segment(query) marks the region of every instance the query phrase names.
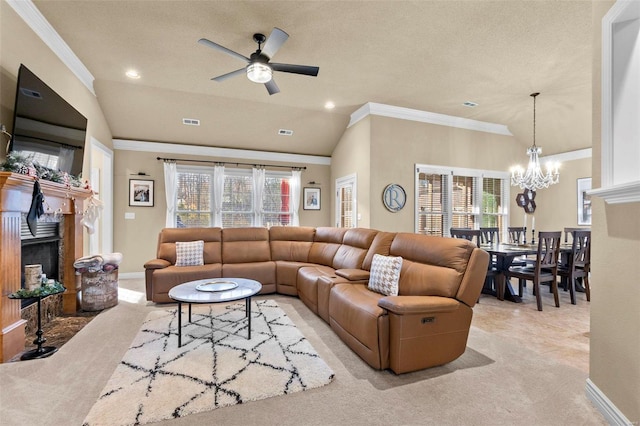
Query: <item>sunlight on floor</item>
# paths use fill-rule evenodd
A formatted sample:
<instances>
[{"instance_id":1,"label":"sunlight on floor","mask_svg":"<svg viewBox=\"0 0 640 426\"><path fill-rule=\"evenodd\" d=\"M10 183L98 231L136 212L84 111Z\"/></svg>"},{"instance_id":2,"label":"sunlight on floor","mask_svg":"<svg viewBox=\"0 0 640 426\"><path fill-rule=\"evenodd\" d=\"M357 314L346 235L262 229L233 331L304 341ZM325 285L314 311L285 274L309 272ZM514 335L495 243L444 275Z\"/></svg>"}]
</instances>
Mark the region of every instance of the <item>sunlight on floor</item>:
<instances>
[{"instance_id":1,"label":"sunlight on floor","mask_svg":"<svg viewBox=\"0 0 640 426\"><path fill-rule=\"evenodd\" d=\"M118 290L118 297L119 301L127 302L136 304L141 302L145 299L145 295L141 292L135 291L120 287Z\"/></svg>"}]
</instances>

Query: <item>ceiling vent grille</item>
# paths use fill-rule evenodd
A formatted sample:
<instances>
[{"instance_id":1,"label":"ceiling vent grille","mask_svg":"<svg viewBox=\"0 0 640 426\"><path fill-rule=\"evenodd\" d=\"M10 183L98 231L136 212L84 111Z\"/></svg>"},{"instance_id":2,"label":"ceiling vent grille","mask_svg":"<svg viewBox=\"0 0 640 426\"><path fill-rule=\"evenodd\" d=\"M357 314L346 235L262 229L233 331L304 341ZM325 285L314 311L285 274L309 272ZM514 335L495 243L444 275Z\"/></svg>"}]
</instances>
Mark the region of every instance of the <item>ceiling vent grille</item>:
<instances>
[{"instance_id":1,"label":"ceiling vent grille","mask_svg":"<svg viewBox=\"0 0 640 426\"><path fill-rule=\"evenodd\" d=\"M197 119L183 118L182 121L184 125L200 126L200 120Z\"/></svg>"},{"instance_id":2,"label":"ceiling vent grille","mask_svg":"<svg viewBox=\"0 0 640 426\"><path fill-rule=\"evenodd\" d=\"M292 130L284 129L279 129L278 134L280 135L289 136L293 135L293 131Z\"/></svg>"}]
</instances>

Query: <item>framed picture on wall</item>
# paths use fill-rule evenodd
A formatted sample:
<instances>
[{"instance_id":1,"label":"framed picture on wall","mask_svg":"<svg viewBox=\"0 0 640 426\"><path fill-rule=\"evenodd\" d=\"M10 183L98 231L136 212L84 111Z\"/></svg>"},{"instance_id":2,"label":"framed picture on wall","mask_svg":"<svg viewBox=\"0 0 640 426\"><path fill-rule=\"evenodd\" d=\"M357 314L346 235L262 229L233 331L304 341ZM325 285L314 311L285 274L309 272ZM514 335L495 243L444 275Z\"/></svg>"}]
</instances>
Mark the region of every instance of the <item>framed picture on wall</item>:
<instances>
[{"instance_id":1,"label":"framed picture on wall","mask_svg":"<svg viewBox=\"0 0 640 426\"><path fill-rule=\"evenodd\" d=\"M320 188L304 188L303 207L304 210L320 210L321 207L320 202L321 202L320 195Z\"/></svg>"},{"instance_id":2,"label":"framed picture on wall","mask_svg":"<svg viewBox=\"0 0 640 426\"><path fill-rule=\"evenodd\" d=\"M592 182L592 178L578 178L577 181L577 209L578 219L577 221L578 225L591 225L592 218L591 201L591 196L587 194L587 191L591 189Z\"/></svg>"},{"instance_id":3,"label":"framed picture on wall","mask_svg":"<svg viewBox=\"0 0 640 426\"><path fill-rule=\"evenodd\" d=\"M129 179L130 186L129 191L129 206L150 207L154 207L154 180Z\"/></svg>"}]
</instances>

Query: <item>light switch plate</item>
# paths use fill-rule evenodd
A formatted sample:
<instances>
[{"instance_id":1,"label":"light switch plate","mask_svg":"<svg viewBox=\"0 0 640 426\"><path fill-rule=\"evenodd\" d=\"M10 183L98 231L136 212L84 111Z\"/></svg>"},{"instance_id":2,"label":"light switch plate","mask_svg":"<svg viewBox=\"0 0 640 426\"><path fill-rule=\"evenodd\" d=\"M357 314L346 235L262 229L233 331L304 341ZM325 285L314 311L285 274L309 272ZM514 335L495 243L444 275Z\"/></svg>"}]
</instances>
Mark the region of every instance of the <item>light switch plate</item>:
<instances>
[{"instance_id":1,"label":"light switch plate","mask_svg":"<svg viewBox=\"0 0 640 426\"><path fill-rule=\"evenodd\" d=\"M125 219L135 219L135 213L133 212L125 212Z\"/></svg>"}]
</instances>

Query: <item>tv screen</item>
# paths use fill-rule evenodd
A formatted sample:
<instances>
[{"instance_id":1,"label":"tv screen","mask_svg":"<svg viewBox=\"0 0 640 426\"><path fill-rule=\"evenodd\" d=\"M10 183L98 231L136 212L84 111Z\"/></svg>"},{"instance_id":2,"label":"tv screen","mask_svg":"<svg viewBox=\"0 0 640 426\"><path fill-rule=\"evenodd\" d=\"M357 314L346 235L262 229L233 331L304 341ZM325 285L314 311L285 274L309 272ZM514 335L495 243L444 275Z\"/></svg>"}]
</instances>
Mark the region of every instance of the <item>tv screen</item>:
<instances>
[{"instance_id":1,"label":"tv screen","mask_svg":"<svg viewBox=\"0 0 640 426\"><path fill-rule=\"evenodd\" d=\"M25 66L21 64L19 69L12 136L9 148L10 151L20 152L42 166L68 173L75 176L79 175L82 171L87 123L87 119L34 74Z\"/></svg>"}]
</instances>

